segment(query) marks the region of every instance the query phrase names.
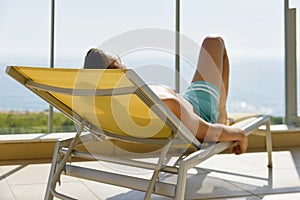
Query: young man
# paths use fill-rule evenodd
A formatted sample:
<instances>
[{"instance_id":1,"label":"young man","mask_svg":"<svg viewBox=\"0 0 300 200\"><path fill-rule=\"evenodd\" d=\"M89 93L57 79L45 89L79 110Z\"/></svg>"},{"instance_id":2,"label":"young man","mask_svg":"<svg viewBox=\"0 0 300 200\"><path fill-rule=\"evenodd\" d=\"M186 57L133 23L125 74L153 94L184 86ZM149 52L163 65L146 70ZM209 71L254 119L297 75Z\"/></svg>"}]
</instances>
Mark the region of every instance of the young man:
<instances>
[{"instance_id":1,"label":"young man","mask_svg":"<svg viewBox=\"0 0 300 200\"><path fill-rule=\"evenodd\" d=\"M195 136L200 141L222 142L223 141L235 141L236 144L231 151L236 154L240 154L246 152L248 142L244 131L240 128L229 126L226 108L226 103L228 91L229 73L229 63L223 39L219 37L207 37L203 42L200 52L196 71L192 80L191 84L187 90L183 95L178 95L171 89L162 85L150 85L150 87L165 104L182 122ZM91 49L87 54L85 61L84 68L121 69L127 68L121 63L119 58L111 56L100 50L96 49Z\"/></svg>"}]
</instances>

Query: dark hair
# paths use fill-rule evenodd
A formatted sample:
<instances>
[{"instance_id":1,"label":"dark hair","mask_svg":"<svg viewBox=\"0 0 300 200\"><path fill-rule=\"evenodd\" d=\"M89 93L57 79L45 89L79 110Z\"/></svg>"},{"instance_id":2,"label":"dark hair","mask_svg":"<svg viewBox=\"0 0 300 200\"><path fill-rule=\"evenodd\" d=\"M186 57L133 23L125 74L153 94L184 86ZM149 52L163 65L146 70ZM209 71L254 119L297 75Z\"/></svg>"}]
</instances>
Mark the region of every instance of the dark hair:
<instances>
[{"instance_id":1,"label":"dark hair","mask_svg":"<svg viewBox=\"0 0 300 200\"><path fill-rule=\"evenodd\" d=\"M86 69L123 69L127 68L122 64L120 59L119 57L110 55L99 49L93 48L88 51L84 61L84 66L82 66Z\"/></svg>"}]
</instances>

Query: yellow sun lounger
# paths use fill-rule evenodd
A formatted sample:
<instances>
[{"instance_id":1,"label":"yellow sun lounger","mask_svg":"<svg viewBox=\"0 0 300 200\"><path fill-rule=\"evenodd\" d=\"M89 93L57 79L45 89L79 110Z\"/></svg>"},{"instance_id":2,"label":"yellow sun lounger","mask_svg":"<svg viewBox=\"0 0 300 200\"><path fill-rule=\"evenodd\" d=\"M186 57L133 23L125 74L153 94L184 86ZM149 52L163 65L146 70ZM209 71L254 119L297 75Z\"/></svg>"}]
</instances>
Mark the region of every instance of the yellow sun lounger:
<instances>
[{"instance_id":1,"label":"yellow sun lounger","mask_svg":"<svg viewBox=\"0 0 300 200\"><path fill-rule=\"evenodd\" d=\"M133 70L67 69L56 69L28 67L8 66L6 72L20 83L62 112L79 126L75 137L58 140L55 147L47 188L45 199L53 199L53 196L63 199L71 199L75 198L59 193L56 188L62 174L129 188L146 192L145 199L150 199L152 193L168 196L177 199L184 199L186 187L187 171L210 157L223 151L231 146L233 142L209 143L200 143L193 135L138 76ZM100 169L93 169L76 165L67 164L74 157L82 158L86 160L97 160L131 167L152 170L152 175L148 179L105 171ZM249 134L257 130L259 126L266 125L264 130L258 133L266 138L266 144L270 168L272 164L271 151L271 136L269 120L268 116L255 116L234 124L241 127ZM113 152L104 154L91 152L88 148L82 148L92 142L97 142L97 146L101 147L108 143L114 146ZM171 184L159 179L161 172L177 174L177 184ZM154 157L155 162L145 159L134 159ZM170 162L172 156L176 157L176 161Z\"/></svg>"}]
</instances>

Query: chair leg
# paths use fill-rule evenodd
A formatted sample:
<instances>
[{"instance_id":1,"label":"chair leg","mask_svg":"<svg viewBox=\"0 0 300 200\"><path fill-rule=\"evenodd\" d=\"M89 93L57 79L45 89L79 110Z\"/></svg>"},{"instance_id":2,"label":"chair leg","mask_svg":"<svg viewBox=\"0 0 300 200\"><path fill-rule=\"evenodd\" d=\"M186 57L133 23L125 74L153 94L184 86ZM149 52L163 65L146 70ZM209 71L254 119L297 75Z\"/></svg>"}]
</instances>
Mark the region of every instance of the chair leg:
<instances>
[{"instance_id":1,"label":"chair leg","mask_svg":"<svg viewBox=\"0 0 300 200\"><path fill-rule=\"evenodd\" d=\"M59 150L60 152L61 145L60 141L57 141L55 146L52 160L51 168L49 174L49 176L47 184L46 192L44 198L44 200L52 200L53 198L53 196L51 192L50 191L50 183L54 174L56 170L57 164L58 163L60 159L60 155Z\"/></svg>"},{"instance_id":2,"label":"chair leg","mask_svg":"<svg viewBox=\"0 0 300 200\"><path fill-rule=\"evenodd\" d=\"M176 191L175 196L175 200L183 200L185 195L186 181L187 175L187 171L184 161L182 161L179 166L179 168L177 180Z\"/></svg>"},{"instance_id":3,"label":"chair leg","mask_svg":"<svg viewBox=\"0 0 300 200\"><path fill-rule=\"evenodd\" d=\"M53 199L53 195L50 190L50 182L52 179L60 160L62 159L60 152L60 149L63 147L68 147L70 144L73 138L69 138L67 139L57 140L55 146L52 159L52 162L49 174L48 179L46 190L44 198L44 200L51 200Z\"/></svg>"},{"instance_id":4,"label":"chair leg","mask_svg":"<svg viewBox=\"0 0 300 200\"><path fill-rule=\"evenodd\" d=\"M164 160L170 148L172 141L171 139L163 148L159 158L158 162L156 166L156 168L153 173L149 184L145 195L144 200L149 200L151 199L151 195L153 190L155 186L156 181L159 175L161 167L162 167Z\"/></svg>"},{"instance_id":5,"label":"chair leg","mask_svg":"<svg viewBox=\"0 0 300 200\"><path fill-rule=\"evenodd\" d=\"M60 148L65 145L60 144L64 142L58 142L55 148L55 154L56 154L53 158L53 165L51 168L49 179L48 181L46 194L45 198L46 200L49 196L49 199L53 199L53 196L58 197L62 199L74 199L72 198L67 196L59 193L55 191L56 184L59 180L61 174L64 169L65 165L70 157L74 148L76 145L79 139L85 125L85 124L86 123L82 122L75 136L69 145L67 153L64 156L62 160L60 160L60 152L59 154Z\"/></svg>"},{"instance_id":6,"label":"chair leg","mask_svg":"<svg viewBox=\"0 0 300 200\"><path fill-rule=\"evenodd\" d=\"M269 121L266 125L266 146L268 154L268 167L271 168L272 168L272 135L270 127L270 123Z\"/></svg>"}]
</instances>

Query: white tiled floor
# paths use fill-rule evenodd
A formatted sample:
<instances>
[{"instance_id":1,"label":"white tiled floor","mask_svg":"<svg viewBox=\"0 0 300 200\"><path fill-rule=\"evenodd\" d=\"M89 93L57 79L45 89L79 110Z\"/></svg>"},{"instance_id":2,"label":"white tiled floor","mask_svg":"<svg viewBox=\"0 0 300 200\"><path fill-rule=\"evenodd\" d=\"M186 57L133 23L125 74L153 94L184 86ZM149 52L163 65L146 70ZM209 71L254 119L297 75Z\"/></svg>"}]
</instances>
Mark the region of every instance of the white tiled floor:
<instances>
[{"instance_id":1,"label":"white tiled floor","mask_svg":"<svg viewBox=\"0 0 300 200\"><path fill-rule=\"evenodd\" d=\"M186 199L220 199L243 200L256 200L260 199L267 200L273 200L284 199L293 200L300 199L300 148L294 148L289 150L275 151L273 154L273 168L271 171L267 166L266 153L249 153L238 156L227 154L223 154L217 155L204 162L196 168L190 170L187 184ZM38 200L43 199L47 181L50 164L30 164L23 163L16 165L4 165L0 166L0 200ZM94 199L107 199L111 200L130 199L143 199L143 193L124 188L117 187L75 178L62 176L62 185L59 190L74 197L85 200ZM153 195L153 199L170 199L170 198ZM85 163L90 166L98 167L100 163ZM175 177L170 176L167 181L175 181Z\"/></svg>"}]
</instances>

